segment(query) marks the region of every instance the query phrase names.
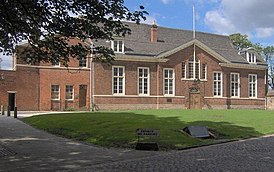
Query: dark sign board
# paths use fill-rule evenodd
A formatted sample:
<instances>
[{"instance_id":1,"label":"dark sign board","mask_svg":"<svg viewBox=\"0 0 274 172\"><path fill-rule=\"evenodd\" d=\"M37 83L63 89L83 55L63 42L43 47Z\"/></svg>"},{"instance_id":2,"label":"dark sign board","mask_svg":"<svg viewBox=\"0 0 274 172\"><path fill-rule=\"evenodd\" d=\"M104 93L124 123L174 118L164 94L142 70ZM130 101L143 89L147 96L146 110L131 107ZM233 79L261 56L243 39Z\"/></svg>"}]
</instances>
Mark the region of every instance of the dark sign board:
<instances>
[{"instance_id":1,"label":"dark sign board","mask_svg":"<svg viewBox=\"0 0 274 172\"><path fill-rule=\"evenodd\" d=\"M210 137L208 130L205 126L188 126L186 127L182 130L194 137L199 138L206 138Z\"/></svg>"},{"instance_id":2,"label":"dark sign board","mask_svg":"<svg viewBox=\"0 0 274 172\"><path fill-rule=\"evenodd\" d=\"M136 132L137 136L159 136L160 134L159 130L153 129L137 129Z\"/></svg>"}]
</instances>

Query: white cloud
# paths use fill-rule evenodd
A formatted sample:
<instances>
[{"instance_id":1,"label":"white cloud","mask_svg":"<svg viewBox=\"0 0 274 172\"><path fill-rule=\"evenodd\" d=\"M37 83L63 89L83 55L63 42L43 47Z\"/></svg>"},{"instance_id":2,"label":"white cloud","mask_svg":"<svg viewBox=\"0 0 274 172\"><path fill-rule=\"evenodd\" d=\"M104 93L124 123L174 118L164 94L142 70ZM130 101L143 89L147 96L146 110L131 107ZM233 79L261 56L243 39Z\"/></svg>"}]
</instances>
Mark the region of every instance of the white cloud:
<instances>
[{"instance_id":1,"label":"white cloud","mask_svg":"<svg viewBox=\"0 0 274 172\"><path fill-rule=\"evenodd\" d=\"M274 28L257 28L256 31L256 35L258 38L262 38L271 37L272 36L274 32Z\"/></svg>"},{"instance_id":2,"label":"white cloud","mask_svg":"<svg viewBox=\"0 0 274 172\"><path fill-rule=\"evenodd\" d=\"M171 2L173 0L161 0L162 3L167 4Z\"/></svg>"},{"instance_id":3,"label":"white cloud","mask_svg":"<svg viewBox=\"0 0 274 172\"><path fill-rule=\"evenodd\" d=\"M221 34L226 34L233 33L235 31L235 27L234 26L231 22L231 21L224 17L220 12L216 11L210 11L206 13L205 20L206 25L210 26L210 27L218 33Z\"/></svg>"},{"instance_id":4,"label":"white cloud","mask_svg":"<svg viewBox=\"0 0 274 172\"><path fill-rule=\"evenodd\" d=\"M274 4L274 1L250 0L221 0L218 8L207 12L205 16L204 21L211 29L219 33L226 33L230 34L232 33L239 32L247 34L248 33L255 33L254 37L268 37L273 35L274 22L274 12L273 8Z\"/></svg>"}]
</instances>

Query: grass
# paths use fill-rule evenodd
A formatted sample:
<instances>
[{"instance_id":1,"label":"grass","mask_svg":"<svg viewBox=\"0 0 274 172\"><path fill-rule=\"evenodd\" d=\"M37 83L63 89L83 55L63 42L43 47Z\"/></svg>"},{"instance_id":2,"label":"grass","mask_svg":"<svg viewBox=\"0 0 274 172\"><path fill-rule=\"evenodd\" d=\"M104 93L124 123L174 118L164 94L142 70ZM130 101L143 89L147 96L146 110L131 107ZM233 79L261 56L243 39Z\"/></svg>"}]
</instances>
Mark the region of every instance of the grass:
<instances>
[{"instance_id":1,"label":"grass","mask_svg":"<svg viewBox=\"0 0 274 172\"><path fill-rule=\"evenodd\" d=\"M137 142L137 137L135 132L137 128L152 128L160 130L160 137L142 137L142 141L156 141L159 145L161 150L168 150L202 145L211 144L222 141L254 137L274 133L274 111L252 110L139 110L137 111L113 112L79 113L55 114L37 116L21 119L25 122L35 127L51 133L105 147L113 147L134 148ZM179 131L180 129L192 125L201 125L206 126L218 136L214 139L201 139L193 138Z\"/></svg>"}]
</instances>

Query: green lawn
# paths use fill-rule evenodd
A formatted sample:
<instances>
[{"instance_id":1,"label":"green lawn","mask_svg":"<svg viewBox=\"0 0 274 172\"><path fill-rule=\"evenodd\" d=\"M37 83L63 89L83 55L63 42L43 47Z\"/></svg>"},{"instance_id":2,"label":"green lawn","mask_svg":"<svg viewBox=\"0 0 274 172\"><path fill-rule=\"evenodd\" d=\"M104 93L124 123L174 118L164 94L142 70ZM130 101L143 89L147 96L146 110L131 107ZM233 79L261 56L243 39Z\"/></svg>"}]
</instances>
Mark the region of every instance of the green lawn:
<instances>
[{"instance_id":1,"label":"green lawn","mask_svg":"<svg viewBox=\"0 0 274 172\"><path fill-rule=\"evenodd\" d=\"M111 112L81 113L54 114L31 117L22 119L25 122L35 127L57 135L61 135L65 137L83 141L98 145L105 147L115 147L134 148L137 141L136 133L135 132L137 128L152 128L160 130L160 137L142 138L146 141L157 141L161 150L167 150L215 143L221 141L247 138L274 133L274 111L252 110L139 110L137 111ZM178 131L188 125L203 125L207 127L216 134L217 138L213 139L201 139L193 138Z\"/></svg>"}]
</instances>

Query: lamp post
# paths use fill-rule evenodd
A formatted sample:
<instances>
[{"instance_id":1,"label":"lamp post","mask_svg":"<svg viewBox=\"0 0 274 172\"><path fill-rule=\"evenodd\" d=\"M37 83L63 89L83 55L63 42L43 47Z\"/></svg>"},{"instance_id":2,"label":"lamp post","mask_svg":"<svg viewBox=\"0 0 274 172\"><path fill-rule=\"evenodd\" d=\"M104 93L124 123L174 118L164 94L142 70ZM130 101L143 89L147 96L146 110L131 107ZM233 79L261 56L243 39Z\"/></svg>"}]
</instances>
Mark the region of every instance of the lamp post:
<instances>
[{"instance_id":1,"label":"lamp post","mask_svg":"<svg viewBox=\"0 0 274 172\"><path fill-rule=\"evenodd\" d=\"M87 38L86 41L90 47L90 111L94 111L95 110L94 105L94 70L93 55L93 49L94 45L91 39L89 38Z\"/></svg>"}]
</instances>

